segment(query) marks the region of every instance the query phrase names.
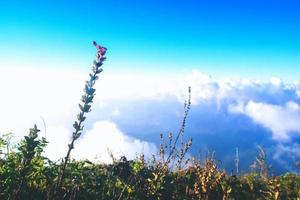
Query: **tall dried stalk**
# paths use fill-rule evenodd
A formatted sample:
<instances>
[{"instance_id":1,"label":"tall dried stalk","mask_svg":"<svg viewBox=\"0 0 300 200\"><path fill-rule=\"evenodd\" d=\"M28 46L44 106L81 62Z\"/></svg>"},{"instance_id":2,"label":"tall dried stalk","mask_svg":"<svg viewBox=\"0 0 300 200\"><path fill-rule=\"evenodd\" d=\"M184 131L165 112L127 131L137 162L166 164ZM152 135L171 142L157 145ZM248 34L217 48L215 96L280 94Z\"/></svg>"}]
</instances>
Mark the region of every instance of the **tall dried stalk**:
<instances>
[{"instance_id":1,"label":"tall dried stalk","mask_svg":"<svg viewBox=\"0 0 300 200\"><path fill-rule=\"evenodd\" d=\"M186 121L191 105L191 87L189 87L188 90L188 95L189 93L188 100L185 102L184 107L184 111L183 118L181 124L181 125L174 141L170 148L170 151L165 163L168 164L171 160L171 159L175 152L179 138L180 138L181 135L182 137L185 131ZM170 141L171 143L173 142L171 141Z\"/></svg>"}]
</instances>

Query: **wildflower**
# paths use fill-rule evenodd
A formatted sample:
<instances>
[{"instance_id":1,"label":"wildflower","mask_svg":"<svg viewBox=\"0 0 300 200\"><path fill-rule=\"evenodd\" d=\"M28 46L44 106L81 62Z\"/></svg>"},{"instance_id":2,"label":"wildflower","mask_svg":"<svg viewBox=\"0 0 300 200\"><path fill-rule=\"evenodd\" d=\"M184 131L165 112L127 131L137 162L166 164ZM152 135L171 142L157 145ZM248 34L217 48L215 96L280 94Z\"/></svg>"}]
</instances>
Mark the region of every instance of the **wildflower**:
<instances>
[{"instance_id":1,"label":"wildflower","mask_svg":"<svg viewBox=\"0 0 300 200\"><path fill-rule=\"evenodd\" d=\"M54 199L61 199L61 195L60 191L65 177L65 172L68 161L70 159L70 155L71 151L74 147L74 142L81 136L82 132L84 126L82 124L85 120L86 119L85 114L86 114L91 111L91 104L92 104L96 89L94 87L95 83L98 78L98 75L102 72L102 68L101 67L103 63L103 62L106 58L104 56L107 50L108 49L99 45L94 41L93 40L93 44L97 49L97 54L93 64L93 73L89 73L90 79L91 80L86 81L85 87L84 90L84 94L81 99L82 103L80 104L79 105L80 111L78 115L77 114L77 119L74 123L73 126L75 130L73 133L71 142L68 146L68 149L67 154L62 165L62 167L59 176L58 176L56 188L54 192Z\"/></svg>"},{"instance_id":2,"label":"wildflower","mask_svg":"<svg viewBox=\"0 0 300 200\"><path fill-rule=\"evenodd\" d=\"M98 52L97 53L97 58L100 59L106 54L107 48L99 45L94 41L93 40L93 45L97 48Z\"/></svg>"}]
</instances>

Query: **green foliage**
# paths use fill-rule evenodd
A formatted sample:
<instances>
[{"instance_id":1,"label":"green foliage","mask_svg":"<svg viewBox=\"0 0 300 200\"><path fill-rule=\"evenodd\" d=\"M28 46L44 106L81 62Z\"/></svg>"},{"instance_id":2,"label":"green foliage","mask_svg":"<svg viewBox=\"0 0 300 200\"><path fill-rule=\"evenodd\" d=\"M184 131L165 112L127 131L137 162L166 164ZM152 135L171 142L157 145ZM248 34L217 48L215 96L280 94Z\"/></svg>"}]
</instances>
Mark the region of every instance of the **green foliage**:
<instances>
[{"instance_id":1,"label":"green foliage","mask_svg":"<svg viewBox=\"0 0 300 200\"><path fill-rule=\"evenodd\" d=\"M194 159L181 169L168 167L158 156L151 160L146 161L142 155L134 160L128 160L124 157L112 164L98 164L87 161L78 161L72 160L66 164L65 180L62 186L62 199L75 199L86 200L95 199L104 200L108 199L117 200L125 199L130 200L138 200L142 199L147 200L170 200L174 199L193 200L199 199L210 200L226 200L243 199L247 200L256 199L272 200L283 199L300 199L300 176L295 174L288 173L281 176L265 177L260 171L238 176L234 175L228 175L222 170L218 168L218 163L212 158L207 158L203 163L198 160ZM57 164L42 156L43 150L47 143L43 138L39 139L37 134L38 130L35 126L26 137L15 148L8 152L3 151L7 146L1 145L2 157L0 164L0 199L51 199L51 191L55 186L57 178L59 174L59 170L63 162ZM0 141L6 140L4 135Z\"/></svg>"},{"instance_id":2,"label":"green foliage","mask_svg":"<svg viewBox=\"0 0 300 200\"><path fill-rule=\"evenodd\" d=\"M35 190L37 195L47 188L39 188L45 181L45 175L43 171L45 166L44 162L46 158L41 156L43 149L47 143L44 138L38 139L38 133L39 131L35 124L34 128L30 129L29 135L24 137L24 138L19 144L16 151L8 152L5 155L0 164L0 199L10 199L31 198ZM1 141L7 141L4 143L9 144L11 137L7 137L5 134L5 139L1 139Z\"/></svg>"}]
</instances>

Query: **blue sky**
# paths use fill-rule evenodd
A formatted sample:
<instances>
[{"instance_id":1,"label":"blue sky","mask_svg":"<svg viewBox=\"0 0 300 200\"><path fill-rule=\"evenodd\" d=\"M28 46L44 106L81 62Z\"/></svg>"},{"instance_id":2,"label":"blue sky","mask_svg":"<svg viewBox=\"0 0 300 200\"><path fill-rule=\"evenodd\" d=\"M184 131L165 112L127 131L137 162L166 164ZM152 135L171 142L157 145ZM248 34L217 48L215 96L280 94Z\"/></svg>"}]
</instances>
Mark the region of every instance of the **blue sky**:
<instances>
[{"instance_id":1,"label":"blue sky","mask_svg":"<svg viewBox=\"0 0 300 200\"><path fill-rule=\"evenodd\" d=\"M47 151L50 158L58 159L63 157L72 129L72 123L78 111L77 103L82 92L83 84L95 54L95 49L92 45L93 39L108 48L107 57L101 77L96 86L97 91L92 112L85 123L85 132L75 148L77 157L93 159L96 153L106 161L108 147L116 155L126 154L129 158L134 158L137 152L143 152L148 155L156 152L159 146L159 133L177 132L183 112L182 106L187 94L187 87L192 85L192 107L186 129L186 137L194 137L192 155L196 155L200 151L215 150L224 167L230 171L234 163L235 150L238 146L241 157L241 164L246 171L257 154L257 145L264 146L276 172L297 171L293 163L300 159L300 56L300 2L288 0L243 1L239 0L209 1L192 0L180 1L172 0L157 1L124 0L112 1L55 1L11 0L13 1L0 1L0 95L6 98L0 98L0 133L13 132L18 140L25 135L29 127L36 123L50 142Z\"/></svg>"},{"instance_id":2,"label":"blue sky","mask_svg":"<svg viewBox=\"0 0 300 200\"><path fill-rule=\"evenodd\" d=\"M175 71L189 69L198 69L206 73L220 77L228 76L233 77L245 76L263 79L267 79L272 76L279 76L285 80L296 80L300 75L300 38L300 15L298 11L300 7L300 3L296 1L284 1L272 0L260 1L256 0L250 1L197 1L193 0L181 1L139 1L135 0L121 1L28 1L1 1L0 6L0 18L1 44L0 51L4 59L8 60L17 55L29 65L36 61L43 62L45 67L73 67L84 68L90 59L92 50L90 44L92 40L96 40L109 48L109 53L111 60L108 67L117 70L159 71ZM69 61L76 57L76 63Z\"/></svg>"}]
</instances>

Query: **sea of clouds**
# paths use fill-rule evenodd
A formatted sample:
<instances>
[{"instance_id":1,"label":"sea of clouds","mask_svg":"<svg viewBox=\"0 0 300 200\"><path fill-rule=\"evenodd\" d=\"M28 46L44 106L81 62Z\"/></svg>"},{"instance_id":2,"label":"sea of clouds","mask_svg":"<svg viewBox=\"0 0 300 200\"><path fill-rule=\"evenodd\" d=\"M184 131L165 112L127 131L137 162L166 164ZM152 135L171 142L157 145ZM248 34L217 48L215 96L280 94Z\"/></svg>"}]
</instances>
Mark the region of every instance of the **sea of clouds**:
<instances>
[{"instance_id":1,"label":"sea of clouds","mask_svg":"<svg viewBox=\"0 0 300 200\"><path fill-rule=\"evenodd\" d=\"M85 124L85 131L81 138L75 145L75 149L72 153L73 158L82 159L86 158L103 162L110 162L109 151L116 157L123 155L133 159L140 153L144 153L148 156L156 153L159 146L159 134L177 133L183 114L183 105L188 95L187 88L191 86L192 106L187 122L185 138L192 137L194 142L190 154L204 158L208 150L216 152L216 158L222 161L221 165L228 170L233 168L236 147L240 150L240 167L246 171L254 160L258 152L257 145L263 146L267 153L268 162L273 165L272 169L277 173L287 171L297 171L295 163L300 160L300 85L297 81L287 83L273 77L268 81L250 80L246 78L236 79L216 79L197 70L181 73L163 73L159 74L138 72L132 73L124 73L104 70L96 84L96 95L92 108L92 112L88 114ZM85 80L88 76L87 72L76 70L59 70L24 68L0 68L0 134L14 132L16 142L28 133L28 129L36 123L41 131L40 135L46 137L49 142L46 153L50 158L57 160L64 157L72 131L72 124L79 109L77 105L82 93Z\"/></svg>"}]
</instances>

